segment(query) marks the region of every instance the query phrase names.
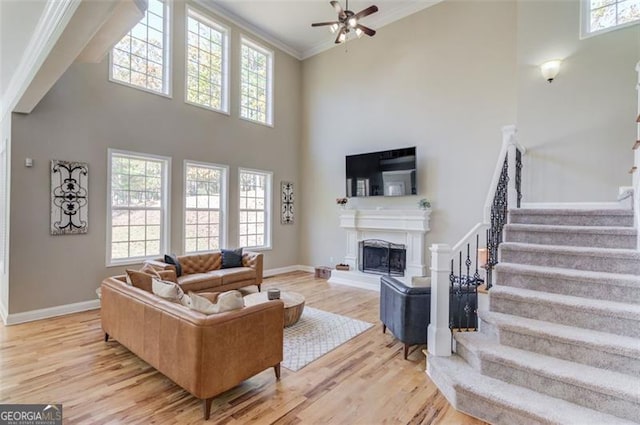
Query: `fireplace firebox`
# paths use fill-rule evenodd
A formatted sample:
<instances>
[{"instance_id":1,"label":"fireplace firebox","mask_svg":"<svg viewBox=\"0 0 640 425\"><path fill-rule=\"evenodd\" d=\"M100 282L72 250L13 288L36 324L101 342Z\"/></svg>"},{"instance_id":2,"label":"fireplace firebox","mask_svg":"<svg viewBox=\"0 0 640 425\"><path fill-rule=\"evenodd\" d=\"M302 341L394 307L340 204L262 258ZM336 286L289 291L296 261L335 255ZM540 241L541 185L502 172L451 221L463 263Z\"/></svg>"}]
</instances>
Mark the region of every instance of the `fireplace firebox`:
<instances>
[{"instance_id":1,"label":"fireplace firebox","mask_svg":"<svg viewBox=\"0 0 640 425\"><path fill-rule=\"evenodd\" d=\"M375 239L368 239L359 242L359 270L366 273L378 274L392 276L404 276L406 264L406 250L405 245L391 243L387 241Z\"/></svg>"}]
</instances>

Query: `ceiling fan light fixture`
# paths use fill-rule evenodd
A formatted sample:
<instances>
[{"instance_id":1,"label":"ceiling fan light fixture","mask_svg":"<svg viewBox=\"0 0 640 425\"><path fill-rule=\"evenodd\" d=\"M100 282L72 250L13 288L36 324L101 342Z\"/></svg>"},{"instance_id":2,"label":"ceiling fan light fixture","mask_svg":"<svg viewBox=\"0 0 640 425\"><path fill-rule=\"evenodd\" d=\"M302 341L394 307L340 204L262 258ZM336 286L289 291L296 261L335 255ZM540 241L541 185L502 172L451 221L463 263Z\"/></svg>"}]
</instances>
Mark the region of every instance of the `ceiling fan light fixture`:
<instances>
[{"instance_id":1,"label":"ceiling fan light fixture","mask_svg":"<svg viewBox=\"0 0 640 425\"><path fill-rule=\"evenodd\" d=\"M348 19L348 24L351 28L355 28L357 26L358 22L357 18L353 17L352 17Z\"/></svg>"},{"instance_id":2,"label":"ceiling fan light fixture","mask_svg":"<svg viewBox=\"0 0 640 425\"><path fill-rule=\"evenodd\" d=\"M334 23L334 24L330 26L330 29L332 33L336 33L337 30L338 32L339 26L337 23Z\"/></svg>"},{"instance_id":3,"label":"ceiling fan light fixture","mask_svg":"<svg viewBox=\"0 0 640 425\"><path fill-rule=\"evenodd\" d=\"M356 28L355 31L355 35L356 33L357 38L361 38L362 37L364 33L360 28Z\"/></svg>"},{"instance_id":4,"label":"ceiling fan light fixture","mask_svg":"<svg viewBox=\"0 0 640 425\"><path fill-rule=\"evenodd\" d=\"M343 43L346 39L346 32L342 32L339 37L338 40L339 43Z\"/></svg>"}]
</instances>

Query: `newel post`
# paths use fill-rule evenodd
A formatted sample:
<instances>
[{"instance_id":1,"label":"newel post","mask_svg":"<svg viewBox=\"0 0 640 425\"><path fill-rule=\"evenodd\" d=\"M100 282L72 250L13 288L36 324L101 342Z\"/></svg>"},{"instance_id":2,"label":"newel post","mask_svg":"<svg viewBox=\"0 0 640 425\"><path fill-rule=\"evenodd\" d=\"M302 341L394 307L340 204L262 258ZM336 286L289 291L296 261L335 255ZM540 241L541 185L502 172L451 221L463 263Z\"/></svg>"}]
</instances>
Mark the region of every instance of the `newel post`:
<instances>
[{"instance_id":1,"label":"newel post","mask_svg":"<svg viewBox=\"0 0 640 425\"><path fill-rule=\"evenodd\" d=\"M430 247L431 255L431 300L430 323L427 330L427 347L429 355L440 356L451 356L451 340L452 336L449 323L450 281L449 283L450 265L452 255L452 251L450 246L446 244L435 244Z\"/></svg>"},{"instance_id":2,"label":"newel post","mask_svg":"<svg viewBox=\"0 0 640 425\"><path fill-rule=\"evenodd\" d=\"M517 205L518 196L516 186L516 152L517 148L516 133L517 131L514 125L502 127L503 137L503 144L507 149L507 155L506 155L508 166L508 179L507 202L508 208L515 208Z\"/></svg>"}]
</instances>

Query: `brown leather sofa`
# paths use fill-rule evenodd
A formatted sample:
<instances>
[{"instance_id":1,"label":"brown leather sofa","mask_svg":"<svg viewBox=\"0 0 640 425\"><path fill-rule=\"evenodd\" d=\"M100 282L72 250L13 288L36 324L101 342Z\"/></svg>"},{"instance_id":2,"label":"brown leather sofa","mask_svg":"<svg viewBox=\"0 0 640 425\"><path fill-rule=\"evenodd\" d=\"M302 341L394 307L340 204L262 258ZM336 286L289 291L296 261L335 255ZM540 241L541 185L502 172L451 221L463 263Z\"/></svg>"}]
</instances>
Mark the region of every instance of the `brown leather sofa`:
<instances>
[{"instance_id":1,"label":"brown leather sofa","mask_svg":"<svg viewBox=\"0 0 640 425\"><path fill-rule=\"evenodd\" d=\"M177 282L185 292L192 291L208 291L221 292L253 285L257 285L259 291L263 280L263 254L249 251L243 253L242 261L243 267L222 268L222 256L220 250L211 253L197 254L179 256L178 260L182 268L182 275L177 278ZM162 258L154 260L148 260L144 263L150 265L159 270L175 270L175 266L164 262Z\"/></svg>"},{"instance_id":2,"label":"brown leather sofa","mask_svg":"<svg viewBox=\"0 0 640 425\"><path fill-rule=\"evenodd\" d=\"M273 301L220 314L206 315L127 284L124 276L106 278L101 284L101 320L106 342L110 336L197 398L202 399L205 419L209 418L212 398L270 367L274 367L276 378L280 378L280 363L283 357L284 304L280 301Z\"/></svg>"}]
</instances>

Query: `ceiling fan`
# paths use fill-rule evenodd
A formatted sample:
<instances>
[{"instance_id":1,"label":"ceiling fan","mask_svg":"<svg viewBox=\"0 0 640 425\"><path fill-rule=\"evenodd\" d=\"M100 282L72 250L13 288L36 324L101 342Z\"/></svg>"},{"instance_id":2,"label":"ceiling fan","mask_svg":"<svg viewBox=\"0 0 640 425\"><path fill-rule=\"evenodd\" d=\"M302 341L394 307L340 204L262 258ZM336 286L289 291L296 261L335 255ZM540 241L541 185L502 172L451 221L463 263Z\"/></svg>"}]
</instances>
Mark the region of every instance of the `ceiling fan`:
<instances>
[{"instance_id":1,"label":"ceiling fan","mask_svg":"<svg viewBox=\"0 0 640 425\"><path fill-rule=\"evenodd\" d=\"M357 13L355 13L349 9L348 0L346 2L346 9L342 8L338 1L331 1L330 4L335 9L338 14L338 20L329 22L312 23L312 27L325 26L330 26L331 31L338 34L335 41L336 44L340 44L346 41L347 35L353 30L358 38L365 34L371 37L375 35L376 31L359 23L360 19L361 19L378 11L378 7L373 5Z\"/></svg>"}]
</instances>

